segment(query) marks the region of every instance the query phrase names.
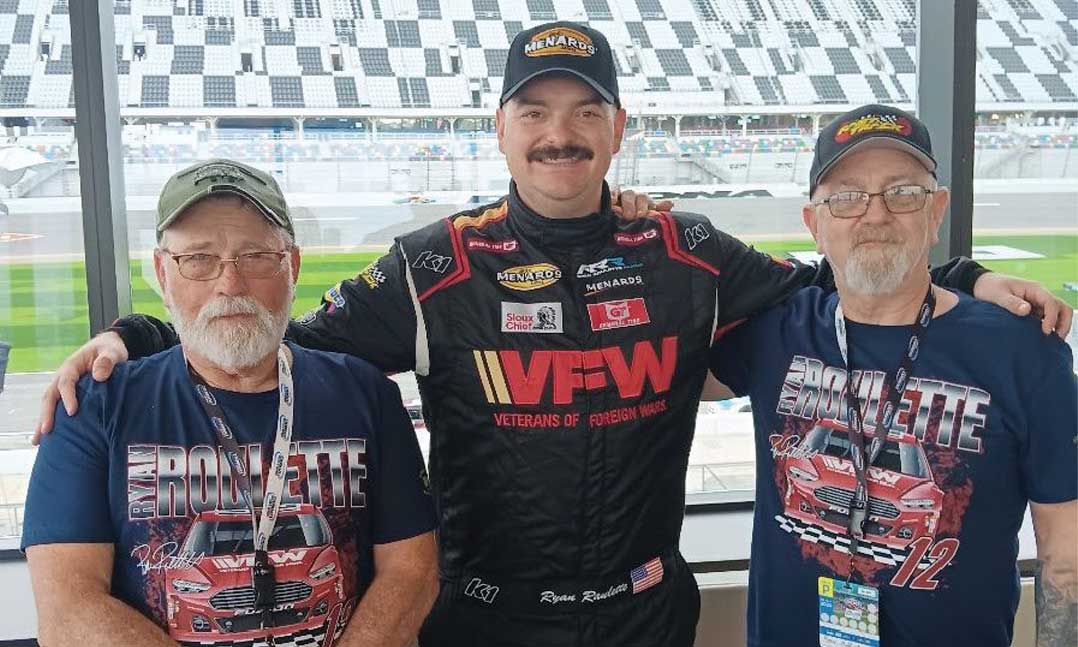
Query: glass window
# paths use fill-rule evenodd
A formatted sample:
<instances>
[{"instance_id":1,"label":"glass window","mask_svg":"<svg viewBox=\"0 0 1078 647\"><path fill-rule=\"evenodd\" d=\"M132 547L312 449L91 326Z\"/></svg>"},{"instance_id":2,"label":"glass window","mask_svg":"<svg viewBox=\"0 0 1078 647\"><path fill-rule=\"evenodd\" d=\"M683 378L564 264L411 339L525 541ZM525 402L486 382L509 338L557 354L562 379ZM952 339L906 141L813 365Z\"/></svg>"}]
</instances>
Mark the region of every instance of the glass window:
<instances>
[{"instance_id":1,"label":"glass window","mask_svg":"<svg viewBox=\"0 0 1078 647\"><path fill-rule=\"evenodd\" d=\"M358 0L224 1L178 3L134 0L115 2L116 51L134 309L164 317L151 263L155 199L168 175L199 159L229 157L264 168L278 179L292 205L304 260L294 313L316 306L327 286L356 273L384 252L395 235L463 208L483 204L504 194L510 178L494 134L493 120L508 41L540 15L562 9L564 2L473 0L443 14L440 0L419 0L414 9ZM916 3L795 0L741 1L583 0L580 13L560 18L590 21L610 39L629 123L607 178L611 184L639 188L711 218L721 229L776 255L812 259L814 246L800 222L815 134L849 103L881 102L912 106L916 98ZM78 167L73 130L71 49L65 2L53 3L51 13L22 11L23 2L0 2L0 104L5 147L0 148L0 339L12 345L0 410L0 445L22 465L0 475L0 534L16 533L32 452L25 444L48 373L87 336ZM1078 112L1044 109L1055 104L1074 107L1075 63L1005 13L981 6L978 15L978 107L975 224L976 254L990 267L1040 280L1073 304L1078 303L1078 233L1074 181L1078 173ZM751 498L755 473L751 411L746 401L703 404L686 479L691 502ZM401 391L418 416L418 390L404 377ZM1064 36L1074 40L1073 26L1060 21Z\"/></svg>"},{"instance_id":2,"label":"glass window","mask_svg":"<svg viewBox=\"0 0 1078 647\"><path fill-rule=\"evenodd\" d=\"M40 393L63 358L88 339L89 331L78 154L75 142L70 31L67 14L42 8L19 15L17 3L0 17L8 26L7 37L0 40L0 162L0 538L21 535L22 508L35 452L28 443L37 417Z\"/></svg>"},{"instance_id":3,"label":"glass window","mask_svg":"<svg viewBox=\"0 0 1078 647\"><path fill-rule=\"evenodd\" d=\"M1014 23L1004 16L992 16L982 6L978 13L978 43L983 42L988 55L978 62L977 105L989 104L994 109L978 111L974 139L973 258L992 269L1040 281L1072 306L1078 306L1078 193L1075 188L1078 177L1078 113L1071 109L1051 110L1052 103L1074 102L1078 91L1074 64L1058 49L1036 47L1038 41L1018 23ZM1029 2L1011 1L1011 6L1021 19L1042 19ZM1078 332L1072 332L1068 341L1074 351L1078 351ZM1064 21L1060 23L1074 42L1074 30ZM1040 110L1020 109L1033 103L1041 106Z\"/></svg>"},{"instance_id":4,"label":"glass window","mask_svg":"<svg viewBox=\"0 0 1078 647\"><path fill-rule=\"evenodd\" d=\"M974 181L973 258L991 269L1039 281L1073 307L1078 307L1078 186L1078 114L1070 111L1016 112L978 113L975 136ZM999 87L982 75L978 91L989 94ZM1037 96L1048 88L1028 85L1022 91ZM1078 357L1078 334L1072 332L1068 341Z\"/></svg>"}]
</instances>

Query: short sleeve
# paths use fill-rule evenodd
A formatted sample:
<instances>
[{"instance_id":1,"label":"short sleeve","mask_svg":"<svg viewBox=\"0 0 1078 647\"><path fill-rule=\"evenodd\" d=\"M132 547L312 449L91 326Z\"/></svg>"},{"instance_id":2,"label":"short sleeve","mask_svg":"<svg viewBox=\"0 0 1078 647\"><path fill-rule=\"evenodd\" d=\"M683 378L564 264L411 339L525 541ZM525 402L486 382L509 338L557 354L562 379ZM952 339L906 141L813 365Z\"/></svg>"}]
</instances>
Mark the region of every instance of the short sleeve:
<instances>
[{"instance_id":1,"label":"short sleeve","mask_svg":"<svg viewBox=\"0 0 1078 647\"><path fill-rule=\"evenodd\" d=\"M747 395L751 389L750 381L752 374L750 360L753 354L755 329L759 326L756 319L739 322L722 332L721 336L717 336L710 350L709 364L712 374L738 396Z\"/></svg>"},{"instance_id":2,"label":"short sleeve","mask_svg":"<svg viewBox=\"0 0 1078 647\"><path fill-rule=\"evenodd\" d=\"M414 428L401 400L400 391L393 381L380 377L378 390L381 422L375 432L376 460L374 492L372 507L373 543L383 544L410 538L433 530L436 525L429 481Z\"/></svg>"},{"instance_id":3,"label":"short sleeve","mask_svg":"<svg viewBox=\"0 0 1078 647\"><path fill-rule=\"evenodd\" d=\"M53 431L42 438L31 475L26 501L21 548L26 548L33 545L59 543L114 543L116 539L111 520L108 483L109 465L108 444L104 421L104 401L108 386L96 383L86 375L79 383L77 391L80 408L74 417L68 417L61 403L57 405L56 422Z\"/></svg>"},{"instance_id":4,"label":"short sleeve","mask_svg":"<svg viewBox=\"0 0 1078 647\"><path fill-rule=\"evenodd\" d=\"M1029 362L1026 366L1039 367L1030 371L1031 378L1039 373L1039 379L1030 379L1031 388L1025 396L1027 406L1028 424L1026 440L1021 459L1021 467L1027 498L1036 503L1059 503L1078 499L1078 390L1070 348L1055 337L1037 340L1050 347L1050 351L1032 354L1043 362Z\"/></svg>"}]
</instances>

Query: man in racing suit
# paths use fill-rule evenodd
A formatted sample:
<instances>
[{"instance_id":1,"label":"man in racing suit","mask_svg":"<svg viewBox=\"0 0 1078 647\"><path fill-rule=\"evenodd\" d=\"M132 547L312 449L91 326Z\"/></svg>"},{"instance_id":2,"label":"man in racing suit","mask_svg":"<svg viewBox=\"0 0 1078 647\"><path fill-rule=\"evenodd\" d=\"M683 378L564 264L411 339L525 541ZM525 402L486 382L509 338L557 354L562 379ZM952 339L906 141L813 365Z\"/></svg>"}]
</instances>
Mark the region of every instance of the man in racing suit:
<instances>
[{"instance_id":1,"label":"man in racing suit","mask_svg":"<svg viewBox=\"0 0 1078 647\"><path fill-rule=\"evenodd\" d=\"M531 172L516 172L507 197L399 237L388 254L325 294L321 308L290 324L287 336L304 346L356 354L388 372L416 371L431 437L430 476L439 522L441 593L419 639L423 647L691 647L700 606L697 585L678 548L684 505L685 475L700 393L707 373L708 350L717 332L812 282L829 283L829 273L773 260L719 231L703 216L657 212L629 223L615 217L605 183L608 155L592 187L599 199L573 217L552 218L535 212L520 196L525 183L533 190ZM554 23L522 32L512 44L505 86L508 96L550 71L573 76L556 79L598 96L582 105L605 101L617 107L617 85L608 44L599 32L573 23ZM116 325L132 358L157 351L176 341L170 326L136 314ZM976 264L962 261L936 272L935 278L970 292L980 272ZM588 161L602 152L564 142L535 159ZM556 49L521 68L514 63L527 50ZM518 133L498 131L505 151ZM524 120L542 120L543 114L519 113ZM522 102L543 104L543 97L526 96ZM588 57L561 50L592 52Z\"/></svg>"}]
</instances>

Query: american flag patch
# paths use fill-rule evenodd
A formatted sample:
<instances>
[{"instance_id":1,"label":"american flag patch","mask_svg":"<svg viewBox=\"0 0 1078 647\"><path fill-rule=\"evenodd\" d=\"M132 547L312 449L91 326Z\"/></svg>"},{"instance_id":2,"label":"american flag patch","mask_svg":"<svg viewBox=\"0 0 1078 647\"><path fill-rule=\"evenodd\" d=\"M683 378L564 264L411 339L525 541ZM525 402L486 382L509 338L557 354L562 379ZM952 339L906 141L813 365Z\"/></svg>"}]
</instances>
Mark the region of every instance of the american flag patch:
<instances>
[{"instance_id":1,"label":"american flag patch","mask_svg":"<svg viewBox=\"0 0 1078 647\"><path fill-rule=\"evenodd\" d=\"M648 562L632 570L630 574L630 578L632 582L632 591L634 595L656 585L662 581L664 573L660 557L656 557Z\"/></svg>"}]
</instances>

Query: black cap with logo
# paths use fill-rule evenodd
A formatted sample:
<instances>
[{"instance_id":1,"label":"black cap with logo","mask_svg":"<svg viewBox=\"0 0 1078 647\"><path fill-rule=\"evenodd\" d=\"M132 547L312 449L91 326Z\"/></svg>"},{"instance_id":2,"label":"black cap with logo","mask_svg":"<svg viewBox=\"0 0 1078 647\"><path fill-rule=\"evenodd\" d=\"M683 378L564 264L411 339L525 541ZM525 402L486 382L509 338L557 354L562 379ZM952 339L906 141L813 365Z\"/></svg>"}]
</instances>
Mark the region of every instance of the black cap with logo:
<instances>
[{"instance_id":1,"label":"black cap with logo","mask_svg":"<svg viewBox=\"0 0 1078 647\"><path fill-rule=\"evenodd\" d=\"M576 23L563 21L543 24L518 33L511 44L506 63L500 105L504 104L529 81L541 75L554 72L560 72L574 75L587 83L607 102L620 107L620 101L615 62L609 43L603 34L587 26Z\"/></svg>"},{"instance_id":2,"label":"black cap with logo","mask_svg":"<svg viewBox=\"0 0 1078 647\"><path fill-rule=\"evenodd\" d=\"M846 155L869 146L897 149L908 153L917 159L934 177L937 166L933 153L929 132L925 124L911 114L897 108L876 104L870 104L850 111L834 119L820 133L816 143L814 158L810 172L810 197L829 170Z\"/></svg>"}]
</instances>

